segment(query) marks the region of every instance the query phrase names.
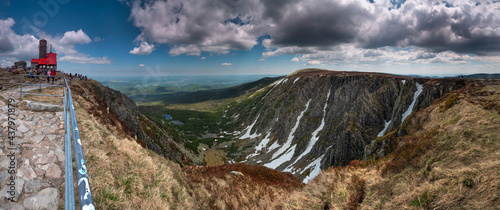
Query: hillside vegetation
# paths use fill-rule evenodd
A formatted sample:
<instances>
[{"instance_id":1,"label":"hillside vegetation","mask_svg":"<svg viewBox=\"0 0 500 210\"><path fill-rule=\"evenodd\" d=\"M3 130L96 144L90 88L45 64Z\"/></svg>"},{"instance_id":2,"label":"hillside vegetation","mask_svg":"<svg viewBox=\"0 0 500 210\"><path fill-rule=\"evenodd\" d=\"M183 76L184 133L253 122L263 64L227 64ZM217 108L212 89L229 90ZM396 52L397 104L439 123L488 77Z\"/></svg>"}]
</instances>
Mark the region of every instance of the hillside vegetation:
<instances>
[{"instance_id":1,"label":"hillside vegetation","mask_svg":"<svg viewBox=\"0 0 500 210\"><path fill-rule=\"evenodd\" d=\"M406 122L406 126L399 128L405 130L406 135L398 136L396 130L377 140L391 142L393 151L382 159L365 161L351 161L350 166L326 169L304 189L310 190L297 191L298 194L306 193L297 200L299 210L318 203L322 203L331 208L353 208L357 206L363 209L404 209L409 208L422 209L497 209L500 205L500 150L500 89L499 80L492 83L484 82L474 83L451 93L436 101L431 106L412 115Z\"/></svg>"},{"instance_id":2,"label":"hillside vegetation","mask_svg":"<svg viewBox=\"0 0 500 210\"><path fill-rule=\"evenodd\" d=\"M430 106L410 115L403 124L376 141L373 149L377 151L385 147L386 157L369 156L367 161L353 161L347 166L326 169L308 184L304 185L289 173L284 173L261 166L238 164L207 167L181 166L143 147L125 132L126 126L104 110L95 110L90 99L92 92L84 91L74 95L74 100L88 172L96 207L100 209L346 209L432 209L436 208L443 209L494 209L500 206L500 93L500 81L476 81L456 90L433 102Z\"/></svg>"},{"instance_id":3,"label":"hillside vegetation","mask_svg":"<svg viewBox=\"0 0 500 210\"><path fill-rule=\"evenodd\" d=\"M81 82L72 82L73 91L74 103L87 167L96 208L101 209L192 209L223 208L234 205L247 206L252 202L268 196L264 192L279 195L285 197L288 188L300 186L300 181L290 175L285 175L280 172L260 166L248 166L251 172L261 171L261 174L252 174L261 182L256 186L251 179L244 178L231 174L225 169L215 169L203 174L209 177L214 173L221 175L212 177L220 181L216 183L228 183L232 176L246 181L237 182L252 188L242 189L239 195L247 194L259 189L252 200L246 202L238 200L235 193L229 193L224 197L218 194L221 188L231 186L235 187L239 185L215 185L211 186L201 180L194 180L189 178L198 177L199 170L187 167L184 171L180 165L153 152L141 146L141 143L130 136L125 124L104 109L94 108L98 106L95 101L89 99L95 96L90 90L88 85ZM276 177L284 183L293 183L283 186L274 186L267 183L273 183ZM267 204L279 203L278 196L274 198L269 198ZM241 166L243 173L246 166ZM214 180L210 178L202 180Z\"/></svg>"},{"instance_id":4,"label":"hillside vegetation","mask_svg":"<svg viewBox=\"0 0 500 210\"><path fill-rule=\"evenodd\" d=\"M252 82L246 83L239 85L227 88L216 89L208 90L204 90L192 92L179 92L163 93L162 94L163 90L158 90L158 93L133 96L130 96L133 100L144 104L147 103L154 103L154 102L167 105L172 104L187 104L194 103L217 100L232 98L236 97L255 91L268 85L283 77L272 77L274 78L265 77L265 78Z\"/></svg>"}]
</instances>

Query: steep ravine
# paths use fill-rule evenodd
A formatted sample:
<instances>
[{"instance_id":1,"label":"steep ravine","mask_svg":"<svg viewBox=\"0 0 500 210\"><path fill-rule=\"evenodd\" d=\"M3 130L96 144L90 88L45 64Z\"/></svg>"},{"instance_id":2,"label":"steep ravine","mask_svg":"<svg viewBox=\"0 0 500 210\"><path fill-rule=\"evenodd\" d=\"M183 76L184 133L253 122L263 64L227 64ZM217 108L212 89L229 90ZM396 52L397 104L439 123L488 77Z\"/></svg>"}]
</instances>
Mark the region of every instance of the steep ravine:
<instances>
[{"instance_id":1,"label":"steep ravine","mask_svg":"<svg viewBox=\"0 0 500 210\"><path fill-rule=\"evenodd\" d=\"M106 87L95 81L72 83L71 88L76 94L81 94L95 106L87 108L93 115L97 115L106 122L103 124L120 125L127 135L131 136L144 147L155 152L180 164L199 164L203 162L203 158L186 149L182 145L183 142L178 142L174 141L169 130L161 127L152 120L140 112L134 101L118 91Z\"/></svg>"},{"instance_id":2,"label":"steep ravine","mask_svg":"<svg viewBox=\"0 0 500 210\"><path fill-rule=\"evenodd\" d=\"M400 127L405 119L414 112L429 105L436 99L453 90L465 85L464 80L454 79L436 79L414 78L393 75L373 73L341 72L310 69L296 72L253 94L229 106L226 111L226 117L230 117L235 121L240 122L240 129L243 134L240 139L250 143L240 148L241 154L247 155L241 158L253 164L259 164L282 171L289 171L306 182L310 180L323 169L333 166L345 165L352 160L363 158L365 146L375 139Z\"/></svg>"}]
</instances>

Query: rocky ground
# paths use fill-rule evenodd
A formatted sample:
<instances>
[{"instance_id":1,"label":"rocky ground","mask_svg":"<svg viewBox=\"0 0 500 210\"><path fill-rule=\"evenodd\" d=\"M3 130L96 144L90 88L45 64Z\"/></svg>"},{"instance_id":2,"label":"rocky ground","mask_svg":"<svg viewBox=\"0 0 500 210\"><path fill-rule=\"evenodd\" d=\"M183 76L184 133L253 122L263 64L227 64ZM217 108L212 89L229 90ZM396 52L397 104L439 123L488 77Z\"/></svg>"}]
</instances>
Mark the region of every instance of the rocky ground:
<instances>
[{"instance_id":1,"label":"rocky ground","mask_svg":"<svg viewBox=\"0 0 500 210\"><path fill-rule=\"evenodd\" d=\"M16 107L12 119L8 119L9 110L8 103L9 97L19 101L19 88L7 88L4 86L0 91L0 121L1 125L0 130L0 201L0 209L55 209L62 204L62 196L64 192L64 163L65 159L64 146L64 123L62 111L48 112L35 112L21 106ZM15 122L15 137L13 140L13 145L10 145L11 141L8 137L8 131L9 121ZM9 174L9 167L14 167L15 171ZM55 98L55 100L62 100L62 98Z\"/></svg>"}]
</instances>

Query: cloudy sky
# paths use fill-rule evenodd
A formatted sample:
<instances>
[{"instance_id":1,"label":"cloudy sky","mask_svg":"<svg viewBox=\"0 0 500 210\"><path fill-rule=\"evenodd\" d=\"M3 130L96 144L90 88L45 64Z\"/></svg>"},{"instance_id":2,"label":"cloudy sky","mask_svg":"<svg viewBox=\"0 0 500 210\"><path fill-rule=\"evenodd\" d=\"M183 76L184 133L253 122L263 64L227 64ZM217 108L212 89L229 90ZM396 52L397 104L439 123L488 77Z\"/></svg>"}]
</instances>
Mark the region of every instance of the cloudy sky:
<instances>
[{"instance_id":1,"label":"cloudy sky","mask_svg":"<svg viewBox=\"0 0 500 210\"><path fill-rule=\"evenodd\" d=\"M150 0L108 0L104 1L50 0L33 1L23 0L0 0L0 66L12 65L14 61L31 59L37 57L38 39L45 38L53 47L53 51L58 53L59 68L65 71L99 75L107 74L120 75L141 75L146 74L165 75L226 74L287 74L302 68L322 68L336 70L382 72L401 74L419 74L432 75L441 74L500 73L500 0L456 0L450 1L418 0L181 0L156 1Z\"/></svg>"}]
</instances>

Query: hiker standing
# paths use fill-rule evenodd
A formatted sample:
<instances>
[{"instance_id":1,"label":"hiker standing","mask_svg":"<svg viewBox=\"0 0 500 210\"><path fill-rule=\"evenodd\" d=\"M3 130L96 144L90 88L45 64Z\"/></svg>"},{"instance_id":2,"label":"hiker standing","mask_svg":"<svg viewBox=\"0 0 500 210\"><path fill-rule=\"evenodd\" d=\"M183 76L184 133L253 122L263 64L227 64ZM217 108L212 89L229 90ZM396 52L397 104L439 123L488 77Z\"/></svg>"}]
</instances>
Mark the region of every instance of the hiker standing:
<instances>
[{"instance_id":1,"label":"hiker standing","mask_svg":"<svg viewBox=\"0 0 500 210\"><path fill-rule=\"evenodd\" d=\"M50 83L50 79L51 71L50 69L48 70L46 70L46 74L44 75L47 75L47 83Z\"/></svg>"},{"instance_id":2,"label":"hiker standing","mask_svg":"<svg viewBox=\"0 0 500 210\"><path fill-rule=\"evenodd\" d=\"M50 75L52 79L52 84L54 84L55 74L56 76L56 71L54 70L52 70L50 74Z\"/></svg>"}]
</instances>

